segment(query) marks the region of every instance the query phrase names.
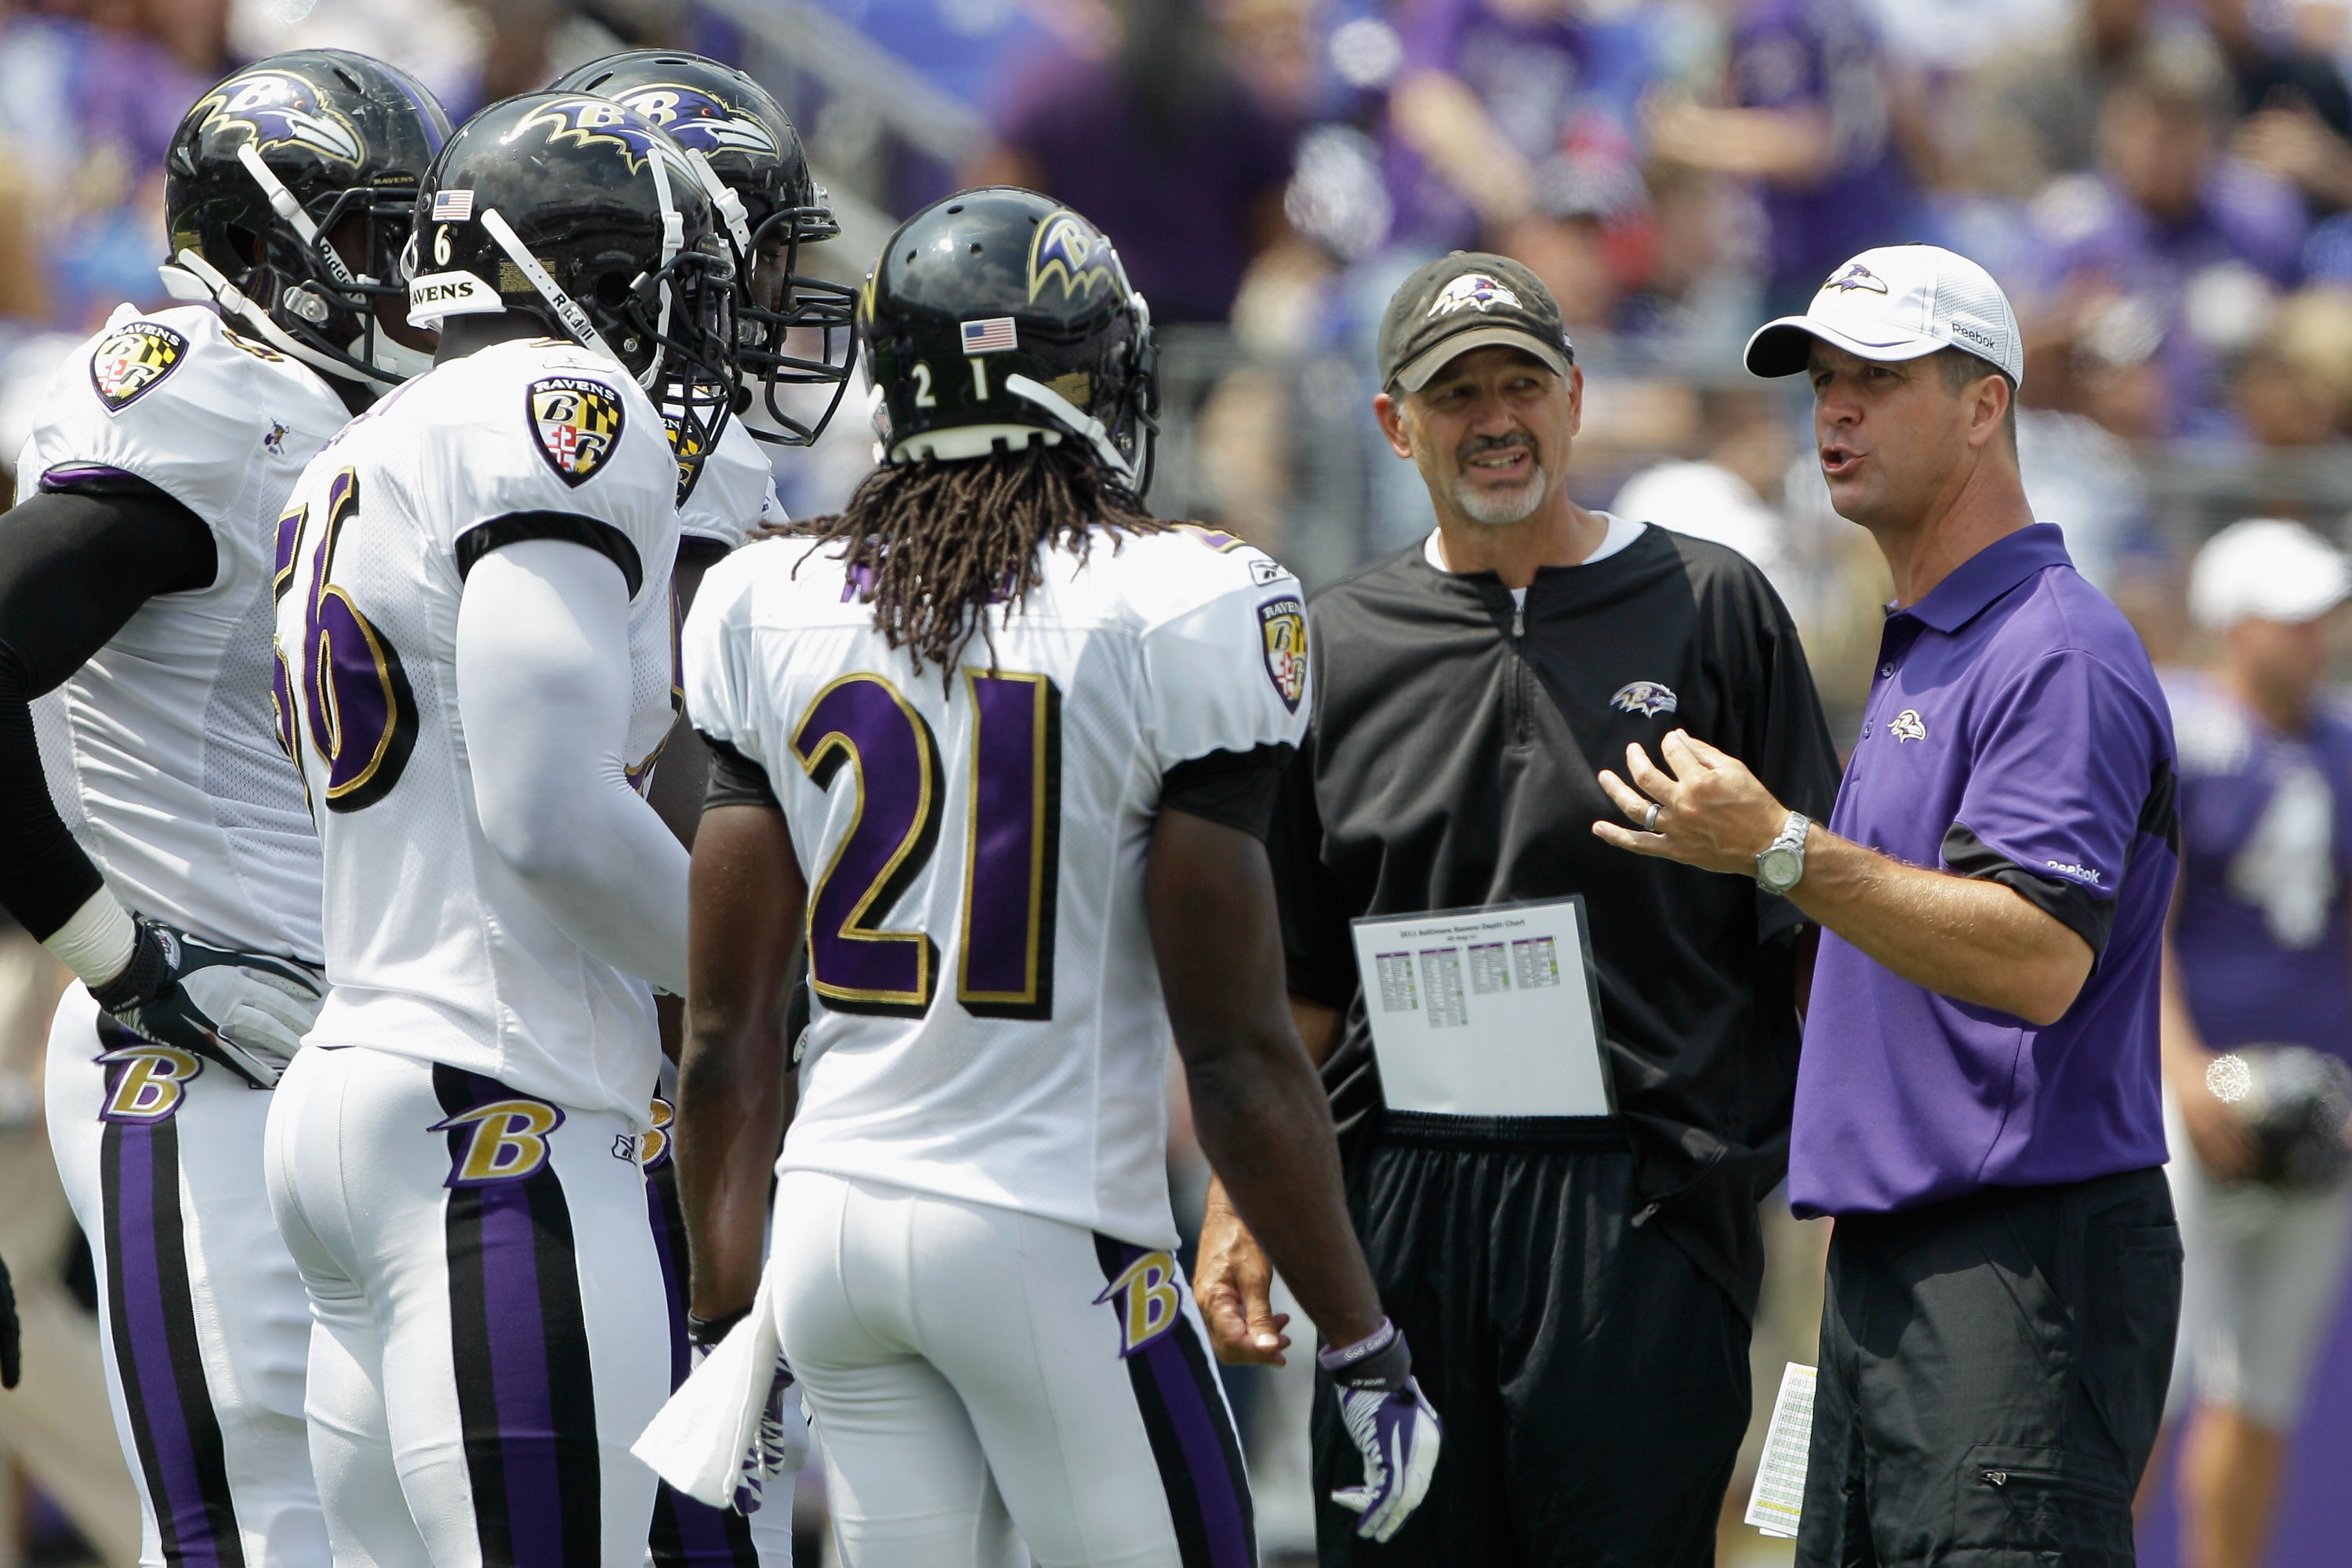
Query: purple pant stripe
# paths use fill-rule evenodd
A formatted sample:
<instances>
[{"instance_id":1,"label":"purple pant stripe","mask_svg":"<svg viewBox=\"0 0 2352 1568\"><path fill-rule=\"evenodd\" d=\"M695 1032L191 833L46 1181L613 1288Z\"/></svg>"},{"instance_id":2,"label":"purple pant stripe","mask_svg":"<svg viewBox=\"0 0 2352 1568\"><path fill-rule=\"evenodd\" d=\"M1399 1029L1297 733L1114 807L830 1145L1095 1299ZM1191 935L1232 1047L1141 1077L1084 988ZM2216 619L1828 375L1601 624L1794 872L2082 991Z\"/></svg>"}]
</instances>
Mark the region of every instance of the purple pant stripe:
<instances>
[{"instance_id":1,"label":"purple pant stripe","mask_svg":"<svg viewBox=\"0 0 2352 1568\"><path fill-rule=\"evenodd\" d=\"M566 1559L561 1531L543 1531L533 1525L563 1518L557 1459L555 1426L530 1198L522 1182L488 1185L482 1189L481 1240L489 1354L509 1519L515 1526L515 1568L561 1568Z\"/></svg>"},{"instance_id":2,"label":"purple pant stripe","mask_svg":"<svg viewBox=\"0 0 2352 1568\"><path fill-rule=\"evenodd\" d=\"M1164 1403L1199 1502L1213 1562L1218 1568L1252 1568L1255 1559L1241 1499L1236 1495L1219 1427L1230 1420L1220 1401L1213 1409L1210 1394L1202 1388L1186 1357L1180 1336L1191 1336L1190 1320L1181 1319L1141 1352Z\"/></svg>"},{"instance_id":3,"label":"purple pant stripe","mask_svg":"<svg viewBox=\"0 0 2352 1568\"><path fill-rule=\"evenodd\" d=\"M155 1128L141 1125L114 1127L119 1154L117 1227L113 1239L119 1268L117 1365L125 1381L136 1380L145 1466L168 1539L175 1541L173 1563L196 1568L218 1568L222 1561L195 1449L191 1415L185 1406L173 1352L173 1326L159 1249L168 1239L157 1236Z\"/></svg>"}]
</instances>

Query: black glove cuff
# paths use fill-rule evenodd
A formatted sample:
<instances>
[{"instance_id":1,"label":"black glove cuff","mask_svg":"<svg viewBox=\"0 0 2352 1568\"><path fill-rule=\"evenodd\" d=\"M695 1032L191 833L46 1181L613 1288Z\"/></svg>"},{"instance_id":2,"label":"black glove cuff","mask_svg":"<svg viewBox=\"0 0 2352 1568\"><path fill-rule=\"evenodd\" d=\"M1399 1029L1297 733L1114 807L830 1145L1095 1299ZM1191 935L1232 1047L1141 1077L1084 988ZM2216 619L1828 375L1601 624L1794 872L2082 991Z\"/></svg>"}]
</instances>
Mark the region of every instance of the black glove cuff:
<instances>
[{"instance_id":1,"label":"black glove cuff","mask_svg":"<svg viewBox=\"0 0 2352 1568\"><path fill-rule=\"evenodd\" d=\"M1381 1331L1352 1346L1326 1348L1318 1352L1318 1362L1342 1387L1393 1392L1402 1389L1411 1377L1411 1355L1402 1332L1386 1320Z\"/></svg>"},{"instance_id":2,"label":"black glove cuff","mask_svg":"<svg viewBox=\"0 0 2352 1568\"><path fill-rule=\"evenodd\" d=\"M149 920L134 920L135 932L133 952L123 972L115 980L91 993L94 1000L106 1011L115 1014L125 1007L155 1000L168 990L175 975L173 958L158 928Z\"/></svg>"},{"instance_id":3,"label":"black glove cuff","mask_svg":"<svg viewBox=\"0 0 2352 1568\"><path fill-rule=\"evenodd\" d=\"M709 1350L720 1342L734 1327L749 1316L750 1307L714 1318L707 1319L688 1313L687 1321L689 1342L698 1349Z\"/></svg>"}]
</instances>

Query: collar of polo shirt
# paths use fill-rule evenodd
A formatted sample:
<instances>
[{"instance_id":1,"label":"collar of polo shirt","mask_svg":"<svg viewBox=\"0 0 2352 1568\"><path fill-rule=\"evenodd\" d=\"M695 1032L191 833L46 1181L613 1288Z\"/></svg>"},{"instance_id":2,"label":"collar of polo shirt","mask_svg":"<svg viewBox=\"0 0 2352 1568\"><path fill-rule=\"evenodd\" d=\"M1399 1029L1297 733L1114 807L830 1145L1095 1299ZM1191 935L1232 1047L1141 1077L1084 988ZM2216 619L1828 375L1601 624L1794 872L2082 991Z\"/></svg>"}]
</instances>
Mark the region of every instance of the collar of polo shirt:
<instances>
[{"instance_id":1,"label":"collar of polo shirt","mask_svg":"<svg viewBox=\"0 0 2352 1568\"><path fill-rule=\"evenodd\" d=\"M1954 633L2025 579L2051 565L2072 563L2059 526L2040 522L2000 537L1964 562L1917 603L1901 609L1944 634Z\"/></svg>"}]
</instances>

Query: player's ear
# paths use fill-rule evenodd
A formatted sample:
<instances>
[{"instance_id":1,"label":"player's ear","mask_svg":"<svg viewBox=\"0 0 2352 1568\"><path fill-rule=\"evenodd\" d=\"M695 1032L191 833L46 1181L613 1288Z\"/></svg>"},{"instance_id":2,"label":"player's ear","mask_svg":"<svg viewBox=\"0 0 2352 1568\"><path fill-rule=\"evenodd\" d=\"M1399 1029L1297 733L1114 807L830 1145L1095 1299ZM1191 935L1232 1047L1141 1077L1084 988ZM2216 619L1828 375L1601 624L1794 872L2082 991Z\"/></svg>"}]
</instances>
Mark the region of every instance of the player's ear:
<instances>
[{"instance_id":1,"label":"player's ear","mask_svg":"<svg viewBox=\"0 0 2352 1568\"><path fill-rule=\"evenodd\" d=\"M1403 396L1384 391L1376 395L1373 403L1376 417L1392 450L1397 456L1411 460L1414 456L1412 427Z\"/></svg>"}]
</instances>

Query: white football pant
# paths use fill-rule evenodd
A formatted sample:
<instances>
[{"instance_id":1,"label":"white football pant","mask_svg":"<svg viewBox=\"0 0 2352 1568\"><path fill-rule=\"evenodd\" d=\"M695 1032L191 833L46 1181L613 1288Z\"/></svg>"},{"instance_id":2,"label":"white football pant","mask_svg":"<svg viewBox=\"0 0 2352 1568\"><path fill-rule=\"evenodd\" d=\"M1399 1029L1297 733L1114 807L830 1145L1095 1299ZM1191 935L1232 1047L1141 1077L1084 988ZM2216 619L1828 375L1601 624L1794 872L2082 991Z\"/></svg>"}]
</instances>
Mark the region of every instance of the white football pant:
<instances>
[{"instance_id":1,"label":"white football pant","mask_svg":"<svg viewBox=\"0 0 2352 1568\"><path fill-rule=\"evenodd\" d=\"M313 1303L307 1407L311 1455L337 1568L639 1568L646 1553L656 1479L627 1448L669 1393L672 1328L635 1134L619 1115L557 1107L464 1070L357 1047L301 1051L276 1089L265 1148L270 1202Z\"/></svg>"},{"instance_id":2,"label":"white football pant","mask_svg":"<svg viewBox=\"0 0 2352 1568\"><path fill-rule=\"evenodd\" d=\"M93 1250L105 1367L115 1426L141 1497L145 1568L324 1568L331 1562L303 1426L304 1367L310 1333L309 1297L272 1221L262 1162L263 1128L274 1096L189 1053L154 1045L114 1024L77 982L61 997L52 1022L45 1074L48 1131L63 1185Z\"/></svg>"},{"instance_id":3,"label":"white football pant","mask_svg":"<svg viewBox=\"0 0 2352 1568\"><path fill-rule=\"evenodd\" d=\"M1238 1440L1189 1289L1171 1255L1010 1209L806 1171L790 1171L778 1184L769 1262L782 1341L824 1452L834 1530L847 1568L1003 1568L1142 1565L1157 1568L1250 1568L1256 1562L1250 1496Z\"/></svg>"}]
</instances>

